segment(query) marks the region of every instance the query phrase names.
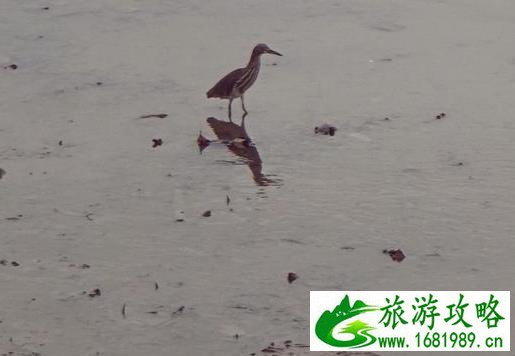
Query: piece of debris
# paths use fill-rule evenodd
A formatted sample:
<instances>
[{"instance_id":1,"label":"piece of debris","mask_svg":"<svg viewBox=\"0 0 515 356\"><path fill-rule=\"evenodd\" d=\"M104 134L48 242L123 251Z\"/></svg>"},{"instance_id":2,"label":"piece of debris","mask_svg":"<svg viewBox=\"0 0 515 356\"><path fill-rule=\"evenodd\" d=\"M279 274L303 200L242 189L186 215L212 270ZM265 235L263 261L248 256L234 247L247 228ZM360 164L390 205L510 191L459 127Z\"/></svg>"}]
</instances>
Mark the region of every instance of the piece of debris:
<instances>
[{"instance_id":1,"label":"piece of debris","mask_svg":"<svg viewBox=\"0 0 515 356\"><path fill-rule=\"evenodd\" d=\"M346 250L354 250L355 248L351 246L344 246L339 249Z\"/></svg>"},{"instance_id":2,"label":"piece of debris","mask_svg":"<svg viewBox=\"0 0 515 356\"><path fill-rule=\"evenodd\" d=\"M4 265L4 266L8 264L8 261L4 259L0 260L0 265Z\"/></svg>"},{"instance_id":3,"label":"piece of debris","mask_svg":"<svg viewBox=\"0 0 515 356\"><path fill-rule=\"evenodd\" d=\"M261 350L261 352L266 353L276 353L281 352L285 349L281 347L276 347L274 343L272 341L269 346Z\"/></svg>"},{"instance_id":4,"label":"piece of debris","mask_svg":"<svg viewBox=\"0 0 515 356\"><path fill-rule=\"evenodd\" d=\"M153 143L152 147L155 148L162 145L163 143L162 139L160 138L156 139L152 139Z\"/></svg>"},{"instance_id":5,"label":"piece of debris","mask_svg":"<svg viewBox=\"0 0 515 356\"><path fill-rule=\"evenodd\" d=\"M140 116L140 119L153 118L165 118L169 115L164 113L160 113L158 114L149 114Z\"/></svg>"},{"instance_id":6,"label":"piece of debris","mask_svg":"<svg viewBox=\"0 0 515 356\"><path fill-rule=\"evenodd\" d=\"M239 334L234 334L233 337L235 339L239 339Z\"/></svg>"},{"instance_id":7,"label":"piece of debris","mask_svg":"<svg viewBox=\"0 0 515 356\"><path fill-rule=\"evenodd\" d=\"M6 173L6 171L1 168L0 169L0 180Z\"/></svg>"},{"instance_id":8,"label":"piece of debris","mask_svg":"<svg viewBox=\"0 0 515 356\"><path fill-rule=\"evenodd\" d=\"M323 124L314 128L314 130L315 134L327 135L334 136L334 135L337 130L337 128L331 125L327 124Z\"/></svg>"},{"instance_id":9,"label":"piece of debris","mask_svg":"<svg viewBox=\"0 0 515 356\"><path fill-rule=\"evenodd\" d=\"M20 220L21 216L22 217L24 216L20 214L18 215L13 217L9 217L5 218L5 220L12 221L16 221Z\"/></svg>"},{"instance_id":10,"label":"piece of debris","mask_svg":"<svg viewBox=\"0 0 515 356\"><path fill-rule=\"evenodd\" d=\"M437 115L436 115L435 119L439 120L444 118L445 116L446 118L446 113L443 112L441 113Z\"/></svg>"},{"instance_id":11,"label":"piece of debris","mask_svg":"<svg viewBox=\"0 0 515 356\"><path fill-rule=\"evenodd\" d=\"M101 292L99 288L95 288L97 289L94 289L88 293L88 296L92 298L97 297L95 296L100 296L101 294Z\"/></svg>"},{"instance_id":12,"label":"piece of debris","mask_svg":"<svg viewBox=\"0 0 515 356\"><path fill-rule=\"evenodd\" d=\"M295 343L294 346L298 348L309 348L309 345L299 343Z\"/></svg>"},{"instance_id":13,"label":"piece of debris","mask_svg":"<svg viewBox=\"0 0 515 356\"><path fill-rule=\"evenodd\" d=\"M83 264L78 267L81 269L89 269L90 267L91 266L87 264Z\"/></svg>"},{"instance_id":14,"label":"piece of debris","mask_svg":"<svg viewBox=\"0 0 515 356\"><path fill-rule=\"evenodd\" d=\"M226 196L226 204L228 207L231 201L230 197L227 195Z\"/></svg>"},{"instance_id":15,"label":"piece of debris","mask_svg":"<svg viewBox=\"0 0 515 356\"><path fill-rule=\"evenodd\" d=\"M58 143L59 146L62 146L63 145L63 141L61 139Z\"/></svg>"},{"instance_id":16,"label":"piece of debris","mask_svg":"<svg viewBox=\"0 0 515 356\"><path fill-rule=\"evenodd\" d=\"M14 261L13 262L12 260L11 265L17 267L20 265L18 262Z\"/></svg>"},{"instance_id":17,"label":"piece of debris","mask_svg":"<svg viewBox=\"0 0 515 356\"><path fill-rule=\"evenodd\" d=\"M157 282L154 282L154 289L157 290L159 289L159 286Z\"/></svg>"},{"instance_id":18,"label":"piece of debris","mask_svg":"<svg viewBox=\"0 0 515 356\"><path fill-rule=\"evenodd\" d=\"M46 7L42 7L42 10L48 10L51 8L48 6L44 6Z\"/></svg>"},{"instance_id":19,"label":"piece of debris","mask_svg":"<svg viewBox=\"0 0 515 356\"><path fill-rule=\"evenodd\" d=\"M199 131L199 135L197 139L197 143L199 148L200 153L207 147L208 147L211 142L211 141L202 135L201 131Z\"/></svg>"},{"instance_id":20,"label":"piece of debris","mask_svg":"<svg viewBox=\"0 0 515 356\"><path fill-rule=\"evenodd\" d=\"M298 280L298 276L297 274L293 272L289 272L287 278L287 279L290 284L296 280L297 278Z\"/></svg>"},{"instance_id":21,"label":"piece of debris","mask_svg":"<svg viewBox=\"0 0 515 356\"><path fill-rule=\"evenodd\" d=\"M390 121L390 118L388 117L386 117L382 120L386 121Z\"/></svg>"},{"instance_id":22,"label":"piece of debris","mask_svg":"<svg viewBox=\"0 0 515 356\"><path fill-rule=\"evenodd\" d=\"M180 306L177 310L172 313L172 315L175 315L180 314L184 311L185 307L186 306Z\"/></svg>"},{"instance_id":23,"label":"piece of debris","mask_svg":"<svg viewBox=\"0 0 515 356\"><path fill-rule=\"evenodd\" d=\"M183 222L186 221L182 218L178 218L174 221L179 222Z\"/></svg>"},{"instance_id":24,"label":"piece of debris","mask_svg":"<svg viewBox=\"0 0 515 356\"><path fill-rule=\"evenodd\" d=\"M103 82L99 81L95 83L97 84L95 85L99 86L103 85Z\"/></svg>"},{"instance_id":25,"label":"piece of debris","mask_svg":"<svg viewBox=\"0 0 515 356\"><path fill-rule=\"evenodd\" d=\"M121 313L124 318L126 318L126 304L125 302L122 306Z\"/></svg>"},{"instance_id":26,"label":"piece of debris","mask_svg":"<svg viewBox=\"0 0 515 356\"><path fill-rule=\"evenodd\" d=\"M209 210L205 211L202 215L204 217L210 217L211 215L211 210Z\"/></svg>"},{"instance_id":27,"label":"piece of debris","mask_svg":"<svg viewBox=\"0 0 515 356\"><path fill-rule=\"evenodd\" d=\"M386 249L382 251L384 254L388 254L392 259L393 260L397 262L402 262L405 258L406 257L402 250L398 249Z\"/></svg>"},{"instance_id":28,"label":"piece of debris","mask_svg":"<svg viewBox=\"0 0 515 356\"><path fill-rule=\"evenodd\" d=\"M2 68L7 69L15 70L19 67L15 64L9 64L11 65L7 65Z\"/></svg>"}]
</instances>

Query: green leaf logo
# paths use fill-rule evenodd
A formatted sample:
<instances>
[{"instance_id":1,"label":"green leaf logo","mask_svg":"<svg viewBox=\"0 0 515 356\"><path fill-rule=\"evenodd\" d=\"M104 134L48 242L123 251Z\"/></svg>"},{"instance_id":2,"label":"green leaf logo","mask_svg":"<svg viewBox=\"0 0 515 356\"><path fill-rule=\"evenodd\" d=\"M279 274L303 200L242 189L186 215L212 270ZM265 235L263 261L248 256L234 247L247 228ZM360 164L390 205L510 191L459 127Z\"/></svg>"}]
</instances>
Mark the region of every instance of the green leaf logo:
<instances>
[{"instance_id":1,"label":"green leaf logo","mask_svg":"<svg viewBox=\"0 0 515 356\"><path fill-rule=\"evenodd\" d=\"M348 334L345 341L334 338L333 333L336 326L342 322L364 313L379 310L377 306L370 306L358 299L351 307L347 294L338 306L331 312L327 310L321 315L315 327L315 333L321 340L330 345L335 347L358 348L364 347L373 344L377 339L368 332L375 329L366 323L359 320L356 320L348 324L337 333L340 334ZM348 339L349 334L352 338Z\"/></svg>"}]
</instances>

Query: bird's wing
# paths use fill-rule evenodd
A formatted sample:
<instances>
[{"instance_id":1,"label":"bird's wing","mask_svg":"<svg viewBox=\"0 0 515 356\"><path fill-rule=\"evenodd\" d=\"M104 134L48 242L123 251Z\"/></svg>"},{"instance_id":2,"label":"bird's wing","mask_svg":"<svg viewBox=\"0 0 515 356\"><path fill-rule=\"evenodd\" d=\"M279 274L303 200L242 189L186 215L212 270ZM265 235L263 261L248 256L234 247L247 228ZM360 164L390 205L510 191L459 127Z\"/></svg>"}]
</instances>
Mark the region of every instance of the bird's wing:
<instances>
[{"instance_id":1,"label":"bird's wing","mask_svg":"<svg viewBox=\"0 0 515 356\"><path fill-rule=\"evenodd\" d=\"M208 98L214 97L219 98L229 98L231 94L233 88L238 79L243 75L245 68L240 68L231 72L225 76L214 85L207 93Z\"/></svg>"}]
</instances>

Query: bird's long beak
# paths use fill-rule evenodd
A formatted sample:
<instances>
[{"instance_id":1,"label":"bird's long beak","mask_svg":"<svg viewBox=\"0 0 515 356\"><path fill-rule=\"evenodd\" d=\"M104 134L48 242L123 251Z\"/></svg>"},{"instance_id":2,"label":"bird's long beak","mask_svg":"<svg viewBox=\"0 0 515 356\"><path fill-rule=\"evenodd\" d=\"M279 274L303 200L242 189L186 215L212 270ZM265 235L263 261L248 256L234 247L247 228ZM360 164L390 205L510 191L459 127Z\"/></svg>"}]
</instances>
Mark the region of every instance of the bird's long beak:
<instances>
[{"instance_id":1,"label":"bird's long beak","mask_svg":"<svg viewBox=\"0 0 515 356\"><path fill-rule=\"evenodd\" d=\"M266 52L272 54L280 56L281 56L283 55L273 50L269 49L267 50L266 51Z\"/></svg>"}]
</instances>

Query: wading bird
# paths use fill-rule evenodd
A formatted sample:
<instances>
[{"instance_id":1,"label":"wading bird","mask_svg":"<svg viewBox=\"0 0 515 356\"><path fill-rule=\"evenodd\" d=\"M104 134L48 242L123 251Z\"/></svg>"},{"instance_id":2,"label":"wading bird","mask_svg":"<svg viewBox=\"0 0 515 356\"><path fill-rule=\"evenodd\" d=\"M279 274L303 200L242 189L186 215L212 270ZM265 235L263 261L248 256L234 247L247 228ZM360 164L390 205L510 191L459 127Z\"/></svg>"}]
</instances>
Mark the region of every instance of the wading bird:
<instances>
[{"instance_id":1,"label":"wading bird","mask_svg":"<svg viewBox=\"0 0 515 356\"><path fill-rule=\"evenodd\" d=\"M225 76L212 87L207 93L207 98L212 98L229 99L228 112L229 119L231 119L231 106L233 99L240 97L243 111L247 115L247 111L244 104L244 93L250 88L257 78L260 68L260 56L265 53L276 54L274 55L282 56L281 54L271 49L265 44L257 44L253 50L248 65L244 68L236 69Z\"/></svg>"}]
</instances>

